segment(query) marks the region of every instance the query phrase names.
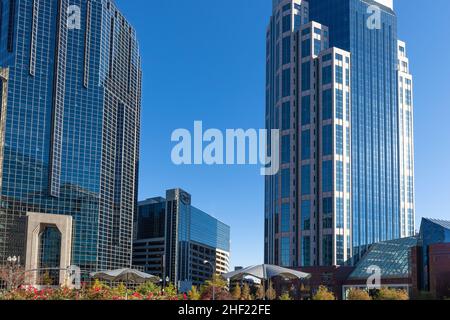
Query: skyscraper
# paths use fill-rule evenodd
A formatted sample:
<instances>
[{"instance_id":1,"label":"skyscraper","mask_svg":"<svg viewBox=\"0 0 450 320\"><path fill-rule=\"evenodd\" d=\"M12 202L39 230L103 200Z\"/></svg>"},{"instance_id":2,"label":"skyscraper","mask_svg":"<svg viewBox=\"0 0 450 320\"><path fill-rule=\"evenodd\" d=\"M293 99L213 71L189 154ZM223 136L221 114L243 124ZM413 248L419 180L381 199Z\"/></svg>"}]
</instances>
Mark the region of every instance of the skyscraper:
<instances>
[{"instance_id":1,"label":"skyscraper","mask_svg":"<svg viewBox=\"0 0 450 320\"><path fill-rule=\"evenodd\" d=\"M322 266L352 264L365 252L367 245L377 242L412 235L411 221L414 221L414 205L401 204L401 193L409 195L409 200L413 202L413 169L403 172L405 184L409 184L412 188L401 189L400 168L404 162L413 161L412 120L401 120L399 116L398 82L402 76L396 72L399 61L397 39L397 20L390 1L354 0L273 0L273 13L267 32L266 128L281 130L280 153L282 167L278 175L266 178L265 227L265 262L289 266ZM399 142L402 129L410 146L408 154L401 159ZM408 123L409 127L400 125L400 120Z\"/></svg>"},{"instance_id":2,"label":"skyscraper","mask_svg":"<svg viewBox=\"0 0 450 320\"><path fill-rule=\"evenodd\" d=\"M132 266L132 226L137 197L136 185L138 168L141 92L141 71L139 50L135 32L111 0L1 0L0 65L4 76L2 82L3 89L0 128L1 136L0 155L1 165L0 262L11 254L29 259L29 249L26 245L27 217L30 213L39 213L43 222L38 233L38 261L32 262L39 267L68 267L58 264L61 244L61 227L45 223L45 215L69 216L73 221L70 262L84 270L100 270Z\"/></svg>"}]
</instances>

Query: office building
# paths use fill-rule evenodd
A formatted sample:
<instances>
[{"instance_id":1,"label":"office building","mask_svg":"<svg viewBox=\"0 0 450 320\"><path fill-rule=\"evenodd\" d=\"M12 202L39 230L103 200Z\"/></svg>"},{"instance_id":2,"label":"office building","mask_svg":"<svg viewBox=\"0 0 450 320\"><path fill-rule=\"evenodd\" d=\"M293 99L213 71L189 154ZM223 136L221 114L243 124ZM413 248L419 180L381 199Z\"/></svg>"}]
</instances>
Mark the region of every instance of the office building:
<instances>
[{"instance_id":1,"label":"office building","mask_svg":"<svg viewBox=\"0 0 450 320\"><path fill-rule=\"evenodd\" d=\"M274 0L272 16L267 30L266 89L266 128L281 131L280 148L281 169L279 174L266 178L265 211L265 262L290 267L353 265L364 254L370 244L414 235L414 185L412 119L412 81L404 43L397 41L396 16L389 1L377 2L370 0ZM374 4L380 14L379 29L368 23ZM398 89L400 79L406 82L401 91L406 97L402 105ZM400 140L405 148L400 152Z\"/></svg>"},{"instance_id":2,"label":"office building","mask_svg":"<svg viewBox=\"0 0 450 320\"><path fill-rule=\"evenodd\" d=\"M62 0L2 1L0 25L0 64L2 76L2 108L0 126L1 205L0 210L0 264L9 256L20 256L28 269L41 268L66 268L70 265L80 266L84 277L91 271L130 267L132 259L132 241L133 217L136 205L141 96L141 65L136 33L112 1Z\"/></svg>"},{"instance_id":3,"label":"office building","mask_svg":"<svg viewBox=\"0 0 450 320\"><path fill-rule=\"evenodd\" d=\"M142 267L150 274L157 275L163 279L167 278L169 282L176 284L181 291L186 292L194 285L198 286L211 278L214 272L221 274L229 272L230 246L230 227L191 205L191 195L180 189L174 189L166 191L166 198L157 198L149 199L138 204L138 214L136 218L136 229L133 253L133 264Z\"/></svg>"}]
</instances>

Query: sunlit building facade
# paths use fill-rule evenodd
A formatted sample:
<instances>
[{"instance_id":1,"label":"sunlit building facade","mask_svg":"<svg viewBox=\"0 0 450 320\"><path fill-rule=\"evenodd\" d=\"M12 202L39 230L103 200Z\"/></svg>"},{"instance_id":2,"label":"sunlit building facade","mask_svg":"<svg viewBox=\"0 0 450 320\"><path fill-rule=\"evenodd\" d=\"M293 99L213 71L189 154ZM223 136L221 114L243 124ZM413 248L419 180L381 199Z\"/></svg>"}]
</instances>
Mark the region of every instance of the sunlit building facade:
<instances>
[{"instance_id":1,"label":"sunlit building facade","mask_svg":"<svg viewBox=\"0 0 450 320\"><path fill-rule=\"evenodd\" d=\"M410 120L406 119L409 109L399 106L399 78L410 79L409 69L397 72L398 64L407 61L406 56L401 57L397 39L397 20L391 1L353 0L274 0L272 16L267 30L266 83L266 128L280 130L280 150L281 168L279 174L265 179L265 262L290 267L352 265L364 254L370 244L414 235L414 214L413 167L408 167L409 160L413 164L412 110ZM412 109L412 91L403 89L410 99ZM401 151L400 141L410 144ZM402 188L402 181L411 186ZM402 109L405 118L399 117Z\"/></svg>"},{"instance_id":2,"label":"sunlit building facade","mask_svg":"<svg viewBox=\"0 0 450 320\"><path fill-rule=\"evenodd\" d=\"M0 129L1 135L1 152L0 263L12 255L25 257L25 232L28 213L33 212L51 215L70 215L74 220L71 262L86 271L131 267L133 218L137 196L136 186L138 167L141 94L141 64L136 33L112 1L100 0L2 0L0 26L0 66L7 74L7 80L2 81L3 89ZM53 250L60 238L51 225L49 230L44 230L40 236L45 259L39 266L49 263L53 267L69 267L56 265L59 250Z\"/></svg>"}]
</instances>

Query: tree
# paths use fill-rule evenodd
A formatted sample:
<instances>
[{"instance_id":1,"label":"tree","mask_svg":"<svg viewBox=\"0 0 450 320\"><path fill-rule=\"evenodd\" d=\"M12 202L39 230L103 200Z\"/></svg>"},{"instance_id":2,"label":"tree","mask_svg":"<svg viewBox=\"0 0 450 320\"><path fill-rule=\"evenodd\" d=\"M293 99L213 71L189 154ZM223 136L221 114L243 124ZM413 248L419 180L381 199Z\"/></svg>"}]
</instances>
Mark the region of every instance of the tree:
<instances>
[{"instance_id":1,"label":"tree","mask_svg":"<svg viewBox=\"0 0 450 320\"><path fill-rule=\"evenodd\" d=\"M231 293L233 298L233 299L238 300L240 299L242 294L240 284L236 284L233 288Z\"/></svg>"},{"instance_id":2,"label":"tree","mask_svg":"<svg viewBox=\"0 0 450 320\"><path fill-rule=\"evenodd\" d=\"M194 301L200 300L201 296L201 295L196 286L193 286L191 290L188 294L188 296L189 300Z\"/></svg>"},{"instance_id":3,"label":"tree","mask_svg":"<svg viewBox=\"0 0 450 320\"><path fill-rule=\"evenodd\" d=\"M227 283L222 277L218 275L214 275L212 280L206 281L201 290L201 300L213 300L213 292L214 290L215 300L232 300L232 297L227 288Z\"/></svg>"},{"instance_id":4,"label":"tree","mask_svg":"<svg viewBox=\"0 0 450 320\"><path fill-rule=\"evenodd\" d=\"M320 286L317 292L313 297L312 299L315 300L331 301L336 299L333 293L329 291L327 287L323 286Z\"/></svg>"},{"instance_id":5,"label":"tree","mask_svg":"<svg viewBox=\"0 0 450 320\"><path fill-rule=\"evenodd\" d=\"M356 289L350 289L348 293L347 299L356 301L357 300L365 301L372 300L368 292L364 290Z\"/></svg>"},{"instance_id":6,"label":"tree","mask_svg":"<svg viewBox=\"0 0 450 320\"><path fill-rule=\"evenodd\" d=\"M285 292L284 294L280 296L279 300L284 301L288 301L292 300L288 292Z\"/></svg>"},{"instance_id":7,"label":"tree","mask_svg":"<svg viewBox=\"0 0 450 320\"><path fill-rule=\"evenodd\" d=\"M253 300L251 293L250 288L248 284L244 284L242 291L241 298L241 300L246 301L248 301Z\"/></svg>"},{"instance_id":8,"label":"tree","mask_svg":"<svg viewBox=\"0 0 450 320\"><path fill-rule=\"evenodd\" d=\"M54 281L50 275L50 274L47 270L41 277L41 283L46 286L50 286L54 284Z\"/></svg>"},{"instance_id":9,"label":"tree","mask_svg":"<svg viewBox=\"0 0 450 320\"><path fill-rule=\"evenodd\" d=\"M407 292L404 290L391 289L387 288L384 288L380 289L376 297L376 300L409 300L409 296Z\"/></svg>"},{"instance_id":10,"label":"tree","mask_svg":"<svg viewBox=\"0 0 450 320\"><path fill-rule=\"evenodd\" d=\"M276 298L276 292L272 284L270 284L270 285L266 292L266 298L269 300L275 300Z\"/></svg>"},{"instance_id":11,"label":"tree","mask_svg":"<svg viewBox=\"0 0 450 320\"><path fill-rule=\"evenodd\" d=\"M2 281L6 284L9 289L15 289L19 287L25 283L25 272L23 268L17 265L12 265L14 266L1 266L0 269L0 282Z\"/></svg>"},{"instance_id":12,"label":"tree","mask_svg":"<svg viewBox=\"0 0 450 320\"><path fill-rule=\"evenodd\" d=\"M256 294L256 299L259 300L264 300L265 298L265 289L263 284L262 284L258 286Z\"/></svg>"}]
</instances>

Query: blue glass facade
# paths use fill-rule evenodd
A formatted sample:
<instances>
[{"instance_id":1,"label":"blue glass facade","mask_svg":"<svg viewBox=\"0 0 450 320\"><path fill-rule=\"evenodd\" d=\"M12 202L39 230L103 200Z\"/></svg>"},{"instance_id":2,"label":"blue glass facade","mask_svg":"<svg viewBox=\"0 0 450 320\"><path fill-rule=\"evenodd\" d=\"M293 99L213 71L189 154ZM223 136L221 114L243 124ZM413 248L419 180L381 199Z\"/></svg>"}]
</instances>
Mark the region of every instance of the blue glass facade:
<instances>
[{"instance_id":1,"label":"blue glass facade","mask_svg":"<svg viewBox=\"0 0 450 320\"><path fill-rule=\"evenodd\" d=\"M71 215L74 220L72 262L85 270L102 270L131 266L133 217L136 205L139 144L141 81L140 56L135 32L111 0L1 0L0 45L0 67L9 72L7 81L3 81L3 89L7 85L6 110L2 112L1 131L5 139L1 149L2 159L0 226L0 261L9 255L24 255L24 226L26 212ZM69 19L73 19L74 27L70 27Z\"/></svg>"},{"instance_id":2,"label":"blue glass facade","mask_svg":"<svg viewBox=\"0 0 450 320\"><path fill-rule=\"evenodd\" d=\"M330 31L330 45L349 51L351 55L351 84L352 114L351 119L352 135L351 139L352 159L352 201L353 219L352 223L354 255L358 257L362 254L367 245L400 237L400 227L399 146L397 73L397 17L391 9L370 0L310 0L310 18L329 27ZM373 13L368 10L368 6L377 4L381 9L381 29L369 29L366 22Z\"/></svg>"},{"instance_id":3,"label":"blue glass facade","mask_svg":"<svg viewBox=\"0 0 450 320\"><path fill-rule=\"evenodd\" d=\"M138 215L136 219L136 229L133 265L143 266L147 272L159 275L163 278L169 277L170 282L178 285L183 292L188 291L192 285L200 285L212 277L212 270L209 264L204 264L205 260L211 262L218 273L228 272L230 247L230 227L213 217L191 205L191 195L180 189L166 191L166 198L154 198L139 203Z\"/></svg>"}]
</instances>

